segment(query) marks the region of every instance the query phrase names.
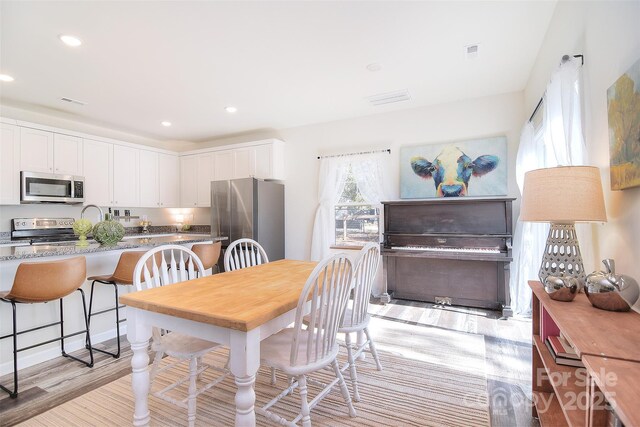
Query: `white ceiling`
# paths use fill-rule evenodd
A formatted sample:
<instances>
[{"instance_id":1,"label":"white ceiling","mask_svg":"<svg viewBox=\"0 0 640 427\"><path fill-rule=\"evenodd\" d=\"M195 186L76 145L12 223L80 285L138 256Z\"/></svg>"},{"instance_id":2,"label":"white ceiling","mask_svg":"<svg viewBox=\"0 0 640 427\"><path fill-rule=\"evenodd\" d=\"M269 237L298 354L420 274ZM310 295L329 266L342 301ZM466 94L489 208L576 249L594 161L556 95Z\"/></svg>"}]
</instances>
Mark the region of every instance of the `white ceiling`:
<instances>
[{"instance_id":1,"label":"white ceiling","mask_svg":"<svg viewBox=\"0 0 640 427\"><path fill-rule=\"evenodd\" d=\"M77 120L164 140L203 141L230 134L266 128L278 129L523 90L554 10L556 1L342 1L260 1L195 1L45 2L1 0L0 72L14 76L13 83L0 83L0 99L3 104L48 110L51 114L75 114ZM374 108L365 98L369 96L408 88L412 100ZM57 35L74 34L84 42L78 49L61 44ZM464 45L480 43L479 59L466 60ZM87 102L85 107L59 101L63 96ZM367 64L380 63L381 71L367 71ZM230 104L239 110L232 116L223 110ZM166 119L174 124L167 129L159 124Z\"/></svg>"}]
</instances>

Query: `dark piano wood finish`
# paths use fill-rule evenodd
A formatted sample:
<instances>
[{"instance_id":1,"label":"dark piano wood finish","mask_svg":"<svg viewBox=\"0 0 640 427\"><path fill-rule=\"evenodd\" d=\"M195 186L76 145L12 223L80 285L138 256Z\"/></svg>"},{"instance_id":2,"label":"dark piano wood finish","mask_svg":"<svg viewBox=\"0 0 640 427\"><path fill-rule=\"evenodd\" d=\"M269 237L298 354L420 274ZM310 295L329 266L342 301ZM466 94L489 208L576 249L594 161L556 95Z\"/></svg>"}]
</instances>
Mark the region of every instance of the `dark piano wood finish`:
<instances>
[{"instance_id":1,"label":"dark piano wood finish","mask_svg":"<svg viewBox=\"0 0 640 427\"><path fill-rule=\"evenodd\" d=\"M512 198L464 198L394 201L384 202L384 239L381 250L387 292L392 293L394 298L433 302L437 302L443 299L450 300L451 304L494 309L502 309L504 316L511 316L509 288L509 266L511 261L512 223ZM410 247L433 247L436 250L416 250L396 249ZM494 252L475 252L482 249L490 249Z\"/></svg>"}]
</instances>

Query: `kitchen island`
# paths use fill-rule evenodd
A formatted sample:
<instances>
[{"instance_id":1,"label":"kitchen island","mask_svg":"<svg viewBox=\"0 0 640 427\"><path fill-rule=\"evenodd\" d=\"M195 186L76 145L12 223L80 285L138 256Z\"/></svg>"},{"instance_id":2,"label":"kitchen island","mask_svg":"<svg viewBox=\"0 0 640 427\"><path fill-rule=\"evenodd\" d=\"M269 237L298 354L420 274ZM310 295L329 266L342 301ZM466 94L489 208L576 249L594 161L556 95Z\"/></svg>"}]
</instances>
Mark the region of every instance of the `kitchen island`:
<instances>
[{"instance_id":1,"label":"kitchen island","mask_svg":"<svg viewBox=\"0 0 640 427\"><path fill-rule=\"evenodd\" d=\"M0 247L0 261L17 260L24 260L32 258L72 255L76 256L100 252L117 251L128 249L147 248L169 244L178 244L183 245L196 243L221 241L228 239L225 237L211 237L210 235L197 233L168 233L166 234L143 235L145 234L127 236L121 241L114 245L101 245L94 241L90 241L84 246L79 245L75 242L62 242L46 244L19 246L12 246ZM4 290L4 286L0 287Z\"/></svg>"},{"instance_id":2,"label":"kitchen island","mask_svg":"<svg viewBox=\"0 0 640 427\"><path fill-rule=\"evenodd\" d=\"M49 244L0 247L0 291L10 290L18 266L23 262L41 262L58 260L85 255L87 268L87 277L113 273L122 251L145 250L162 245L175 244L191 247L194 243L211 243L227 239L227 237L215 237L202 233L167 233L148 235L129 235L115 245L105 246L91 241L85 246L78 245L74 242L62 242ZM59 307L57 303L51 304L18 304L17 309L18 332L58 320ZM91 318L91 338L95 346L116 336L115 313L111 312ZM60 343L53 343L19 353L18 365L20 369L60 356ZM83 324L80 294L76 292L65 298L65 333L71 333L83 329ZM95 290L93 311L97 312L114 306L113 288L108 286L98 286ZM58 332L54 327L41 330L24 335L19 338L19 346L23 347L55 337ZM0 376L12 372L12 346L10 338L0 341ZM10 304L1 303L0 308L0 335L9 334L12 325ZM84 334L66 339L65 349L70 352L84 348ZM120 286L120 293L125 294L135 290L132 286ZM85 281L83 288L88 297L91 283ZM126 334L126 324L121 324L121 334ZM126 318L126 309L121 311L121 318Z\"/></svg>"}]
</instances>

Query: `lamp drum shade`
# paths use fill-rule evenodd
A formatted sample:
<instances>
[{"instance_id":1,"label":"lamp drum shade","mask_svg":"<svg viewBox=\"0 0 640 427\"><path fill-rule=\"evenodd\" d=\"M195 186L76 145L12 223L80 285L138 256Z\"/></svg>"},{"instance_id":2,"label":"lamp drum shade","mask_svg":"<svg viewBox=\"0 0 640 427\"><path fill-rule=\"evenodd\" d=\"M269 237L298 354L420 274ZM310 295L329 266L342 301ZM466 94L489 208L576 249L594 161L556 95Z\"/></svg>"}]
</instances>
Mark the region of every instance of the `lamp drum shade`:
<instances>
[{"instance_id":1,"label":"lamp drum shade","mask_svg":"<svg viewBox=\"0 0 640 427\"><path fill-rule=\"evenodd\" d=\"M521 212L521 220L533 222L549 222L559 224L571 224L577 222L607 222L600 172L597 167L587 166L562 166L558 167L539 169L530 171L525 174Z\"/></svg>"}]
</instances>

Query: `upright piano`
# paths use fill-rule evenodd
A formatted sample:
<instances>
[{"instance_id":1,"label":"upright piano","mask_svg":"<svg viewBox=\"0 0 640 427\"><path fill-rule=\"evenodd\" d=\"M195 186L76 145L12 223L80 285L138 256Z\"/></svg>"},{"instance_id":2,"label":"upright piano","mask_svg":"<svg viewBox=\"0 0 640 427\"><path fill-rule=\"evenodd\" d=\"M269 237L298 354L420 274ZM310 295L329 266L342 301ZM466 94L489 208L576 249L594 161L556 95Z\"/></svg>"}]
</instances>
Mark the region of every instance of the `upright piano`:
<instances>
[{"instance_id":1,"label":"upright piano","mask_svg":"<svg viewBox=\"0 0 640 427\"><path fill-rule=\"evenodd\" d=\"M512 259L512 198L460 198L391 201L384 202L384 237L381 247L386 289L382 298L390 299L390 293L394 298L502 310L504 317L511 316L509 285L509 270Z\"/></svg>"}]
</instances>

